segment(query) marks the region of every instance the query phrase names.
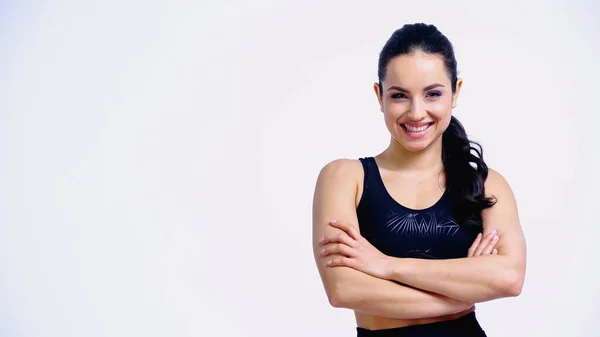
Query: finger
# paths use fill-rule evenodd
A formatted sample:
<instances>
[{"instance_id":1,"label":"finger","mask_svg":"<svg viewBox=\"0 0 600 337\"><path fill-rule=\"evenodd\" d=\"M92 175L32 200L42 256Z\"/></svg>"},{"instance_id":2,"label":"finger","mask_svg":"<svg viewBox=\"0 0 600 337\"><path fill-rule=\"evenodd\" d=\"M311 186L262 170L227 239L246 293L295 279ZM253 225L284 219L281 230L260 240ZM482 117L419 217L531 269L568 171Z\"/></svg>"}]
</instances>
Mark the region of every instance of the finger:
<instances>
[{"instance_id":1,"label":"finger","mask_svg":"<svg viewBox=\"0 0 600 337\"><path fill-rule=\"evenodd\" d=\"M487 255L491 254L495 246L498 241L499 237L496 235L494 235L494 236L490 242L488 244L484 250L483 249L482 255Z\"/></svg>"},{"instance_id":2,"label":"finger","mask_svg":"<svg viewBox=\"0 0 600 337\"><path fill-rule=\"evenodd\" d=\"M492 239L496 233L496 231L494 230L484 237L481 243L480 243L478 247L475 251L474 256L479 256L487 246Z\"/></svg>"},{"instance_id":3,"label":"finger","mask_svg":"<svg viewBox=\"0 0 600 337\"><path fill-rule=\"evenodd\" d=\"M354 250L350 247L344 244L331 244L321 250L321 254L325 256L327 256L333 254L338 254L343 255L347 257L351 257L354 256Z\"/></svg>"},{"instance_id":4,"label":"finger","mask_svg":"<svg viewBox=\"0 0 600 337\"><path fill-rule=\"evenodd\" d=\"M335 220L334 220L329 223L334 227L340 229L347 233L351 237L357 241L360 236L360 235L357 230L357 228L353 225L342 222Z\"/></svg>"},{"instance_id":5,"label":"finger","mask_svg":"<svg viewBox=\"0 0 600 337\"><path fill-rule=\"evenodd\" d=\"M335 220L334 220L330 222L330 225L343 231L349 235L352 238L356 240L359 236L357 232L356 227L350 224L343 222Z\"/></svg>"},{"instance_id":6,"label":"finger","mask_svg":"<svg viewBox=\"0 0 600 337\"><path fill-rule=\"evenodd\" d=\"M350 237L347 233L343 232L339 233L323 237L320 241L321 245L325 245L333 243L339 243L344 244L351 247L355 247L356 245L356 241Z\"/></svg>"},{"instance_id":7,"label":"finger","mask_svg":"<svg viewBox=\"0 0 600 337\"><path fill-rule=\"evenodd\" d=\"M471 246L468 251L468 257L472 257L476 249L481 241L482 235L482 233L479 233Z\"/></svg>"},{"instance_id":8,"label":"finger","mask_svg":"<svg viewBox=\"0 0 600 337\"><path fill-rule=\"evenodd\" d=\"M347 257L337 257L339 258L335 258L328 261L327 264L329 267L344 266L354 268L355 263L355 260Z\"/></svg>"}]
</instances>

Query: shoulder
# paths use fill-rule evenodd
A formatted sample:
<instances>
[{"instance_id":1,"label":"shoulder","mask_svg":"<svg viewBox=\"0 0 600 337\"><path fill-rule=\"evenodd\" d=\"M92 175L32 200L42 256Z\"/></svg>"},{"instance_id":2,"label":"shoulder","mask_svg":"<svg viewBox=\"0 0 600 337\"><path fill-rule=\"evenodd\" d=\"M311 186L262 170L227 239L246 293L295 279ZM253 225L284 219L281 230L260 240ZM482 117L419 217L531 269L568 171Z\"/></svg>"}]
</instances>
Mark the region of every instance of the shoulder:
<instances>
[{"instance_id":1,"label":"shoulder","mask_svg":"<svg viewBox=\"0 0 600 337\"><path fill-rule=\"evenodd\" d=\"M326 209L330 207L334 209L340 207L347 210L343 212L352 212L344 215L348 218L355 214L355 208L357 204L357 198L362 192L360 188L361 184L359 183L363 178L363 170L360 160L346 159L336 159L326 164L322 167L318 177L315 189L314 202L315 207L323 207Z\"/></svg>"},{"instance_id":2,"label":"shoulder","mask_svg":"<svg viewBox=\"0 0 600 337\"><path fill-rule=\"evenodd\" d=\"M506 201L513 202L514 200L514 196L511 188L506 178L496 170L489 168L488 171L488 175L484 185L486 194L496 199L496 201L501 201L498 199L503 199L502 202Z\"/></svg>"},{"instance_id":3,"label":"shoulder","mask_svg":"<svg viewBox=\"0 0 600 337\"><path fill-rule=\"evenodd\" d=\"M339 159L336 159L325 164L321 169L319 176L320 179L332 179L338 181L353 180L357 178L361 178L363 174L363 169L360 160L354 159L350 159L343 158Z\"/></svg>"},{"instance_id":4,"label":"shoulder","mask_svg":"<svg viewBox=\"0 0 600 337\"><path fill-rule=\"evenodd\" d=\"M317 189L321 190L324 189L335 191L341 193L352 192L356 195L359 191L363 179L364 173L360 160L354 159L336 159L326 164L321 168L317 181Z\"/></svg>"},{"instance_id":5,"label":"shoulder","mask_svg":"<svg viewBox=\"0 0 600 337\"><path fill-rule=\"evenodd\" d=\"M497 171L491 168L489 168L487 178L485 182L485 186L486 188L495 189L510 188L509 184L505 177Z\"/></svg>"}]
</instances>

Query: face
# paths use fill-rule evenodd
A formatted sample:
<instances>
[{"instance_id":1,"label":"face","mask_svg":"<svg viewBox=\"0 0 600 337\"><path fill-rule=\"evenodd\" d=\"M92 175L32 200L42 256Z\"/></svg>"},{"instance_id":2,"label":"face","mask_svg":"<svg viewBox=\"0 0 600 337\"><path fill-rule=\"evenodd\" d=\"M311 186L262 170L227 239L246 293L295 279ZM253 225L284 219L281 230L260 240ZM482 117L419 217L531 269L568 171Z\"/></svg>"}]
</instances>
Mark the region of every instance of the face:
<instances>
[{"instance_id":1,"label":"face","mask_svg":"<svg viewBox=\"0 0 600 337\"><path fill-rule=\"evenodd\" d=\"M456 106L462 80L457 81L456 92L452 92L451 81L441 56L428 54L419 51L413 53L394 57L389 61L386 76L383 82L381 93L377 82L374 86L387 127L396 143L411 152L421 152L436 144L441 144L441 136L448 126L450 121L452 110Z\"/></svg>"}]
</instances>

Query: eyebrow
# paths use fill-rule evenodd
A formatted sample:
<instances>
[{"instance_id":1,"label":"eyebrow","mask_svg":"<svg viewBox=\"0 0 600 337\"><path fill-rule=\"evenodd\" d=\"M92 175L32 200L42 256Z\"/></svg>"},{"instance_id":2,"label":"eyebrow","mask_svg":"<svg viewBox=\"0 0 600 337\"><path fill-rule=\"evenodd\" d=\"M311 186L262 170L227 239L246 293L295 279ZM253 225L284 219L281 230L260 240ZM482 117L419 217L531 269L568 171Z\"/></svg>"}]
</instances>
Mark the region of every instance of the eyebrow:
<instances>
[{"instance_id":1,"label":"eyebrow","mask_svg":"<svg viewBox=\"0 0 600 337\"><path fill-rule=\"evenodd\" d=\"M423 91L427 91L438 87L443 87L445 86L439 83L435 83L425 87ZM391 86L391 87L386 90L388 91L393 90L397 90L401 92L405 92L408 93L409 91L401 87L397 86Z\"/></svg>"}]
</instances>

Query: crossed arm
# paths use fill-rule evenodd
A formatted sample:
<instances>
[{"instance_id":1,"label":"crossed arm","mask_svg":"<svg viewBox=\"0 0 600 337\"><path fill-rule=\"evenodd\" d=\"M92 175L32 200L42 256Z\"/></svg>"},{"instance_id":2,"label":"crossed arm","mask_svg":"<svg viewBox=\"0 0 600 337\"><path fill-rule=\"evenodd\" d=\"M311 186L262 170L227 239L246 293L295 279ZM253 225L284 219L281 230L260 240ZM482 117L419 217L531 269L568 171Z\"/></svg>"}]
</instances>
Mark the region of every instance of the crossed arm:
<instances>
[{"instance_id":1,"label":"crossed arm","mask_svg":"<svg viewBox=\"0 0 600 337\"><path fill-rule=\"evenodd\" d=\"M362 168L359 163L348 160L339 160L326 165L321 172L318 179L313 202L313 245L315 258L329 301L333 306L349 308L366 314L394 318L429 318L459 312L469 308L472 304L502 297L517 296L523 283L525 264L525 244L519 223L514 198L508 185L500 175L491 170L486 186L486 191L496 196L497 204L484 212L484 232L491 233L493 228L502 240L494 243L497 249L494 253L459 259L441 260L399 259L383 255L360 236L355 208L355 202L358 177L362 176Z\"/></svg>"}]
</instances>

